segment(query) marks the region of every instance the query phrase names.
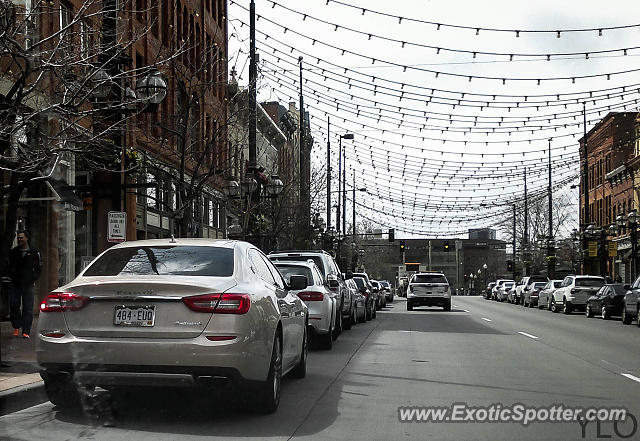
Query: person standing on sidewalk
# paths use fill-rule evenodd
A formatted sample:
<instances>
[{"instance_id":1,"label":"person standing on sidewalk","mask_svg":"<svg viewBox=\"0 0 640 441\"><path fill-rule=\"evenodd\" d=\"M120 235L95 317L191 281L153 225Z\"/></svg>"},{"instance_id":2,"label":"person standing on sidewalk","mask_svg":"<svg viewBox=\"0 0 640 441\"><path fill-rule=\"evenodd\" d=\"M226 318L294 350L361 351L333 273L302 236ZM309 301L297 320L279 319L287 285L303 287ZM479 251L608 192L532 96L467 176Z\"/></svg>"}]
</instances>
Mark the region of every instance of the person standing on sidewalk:
<instances>
[{"instance_id":1,"label":"person standing on sidewalk","mask_svg":"<svg viewBox=\"0 0 640 441\"><path fill-rule=\"evenodd\" d=\"M33 319L34 293L34 287L35 281L39 278L41 271L41 262L40 253L29 246L29 236L26 231L22 230L17 232L17 239L18 245L9 252L9 276L12 282L10 304L10 318L14 329L13 336L19 336L22 328L22 337L29 338Z\"/></svg>"}]
</instances>

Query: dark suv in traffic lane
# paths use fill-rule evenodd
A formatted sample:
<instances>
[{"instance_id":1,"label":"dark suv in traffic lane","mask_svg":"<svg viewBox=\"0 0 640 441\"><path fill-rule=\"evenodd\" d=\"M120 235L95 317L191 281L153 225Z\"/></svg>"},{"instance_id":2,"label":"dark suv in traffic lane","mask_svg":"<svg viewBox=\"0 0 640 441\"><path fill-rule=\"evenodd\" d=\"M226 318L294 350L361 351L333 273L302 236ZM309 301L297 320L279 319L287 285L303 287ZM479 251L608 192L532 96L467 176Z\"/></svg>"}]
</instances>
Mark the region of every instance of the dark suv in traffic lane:
<instances>
[{"instance_id":1,"label":"dark suv in traffic lane","mask_svg":"<svg viewBox=\"0 0 640 441\"><path fill-rule=\"evenodd\" d=\"M624 301L622 311L622 324L631 324L634 319L637 320L638 327L640 327L640 278L639 276L631 286L627 284L623 288L627 291L624 297Z\"/></svg>"}]
</instances>

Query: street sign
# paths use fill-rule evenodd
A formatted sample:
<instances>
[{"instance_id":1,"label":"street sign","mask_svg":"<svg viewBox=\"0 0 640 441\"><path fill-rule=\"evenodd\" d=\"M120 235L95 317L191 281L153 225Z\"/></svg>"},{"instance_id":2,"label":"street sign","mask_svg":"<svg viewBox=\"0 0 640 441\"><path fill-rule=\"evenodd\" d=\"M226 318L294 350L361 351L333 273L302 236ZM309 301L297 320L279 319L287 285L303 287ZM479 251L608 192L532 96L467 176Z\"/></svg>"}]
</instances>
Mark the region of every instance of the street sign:
<instances>
[{"instance_id":1,"label":"street sign","mask_svg":"<svg viewBox=\"0 0 640 441\"><path fill-rule=\"evenodd\" d=\"M610 258L611 257L616 257L617 255L617 243L615 242L609 242L608 253Z\"/></svg>"},{"instance_id":2,"label":"street sign","mask_svg":"<svg viewBox=\"0 0 640 441\"><path fill-rule=\"evenodd\" d=\"M122 212L110 211L108 214L108 236L107 238L108 242L122 242L126 241L126 219L127 215L126 212Z\"/></svg>"},{"instance_id":3,"label":"street sign","mask_svg":"<svg viewBox=\"0 0 640 441\"><path fill-rule=\"evenodd\" d=\"M597 243L596 241L589 241L588 244L588 249L589 257L596 257L598 256Z\"/></svg>"}]
</instances>

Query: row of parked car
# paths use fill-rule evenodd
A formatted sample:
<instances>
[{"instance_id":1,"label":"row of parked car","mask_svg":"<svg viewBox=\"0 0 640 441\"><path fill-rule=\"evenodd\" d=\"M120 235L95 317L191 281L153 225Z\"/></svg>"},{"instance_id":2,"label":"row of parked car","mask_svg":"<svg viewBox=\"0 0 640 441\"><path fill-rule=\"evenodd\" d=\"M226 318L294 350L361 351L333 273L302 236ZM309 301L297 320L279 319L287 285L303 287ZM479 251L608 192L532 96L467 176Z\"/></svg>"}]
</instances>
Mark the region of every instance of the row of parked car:
<instances>
[{"instance_id":1,"label":"row of parked car","mask_svg":"<svg viewBox=\"0 0 640 441\"><path fill-rule=\"evenodd\" d=\"M504 301L529 307L547 308L550 312L569 314L575 310L584 311L587 317L601 316L604 320L616 316L620 316L623 324L630 324L635 320L640 328L640 277L631 285L619 283L607 283L603 277L586 275L570 275L561 280L550 280L543 276L524 276L518 284L514 280L500 279L488 285L484 294L484 298L504 302Z\"/></svg>"},{"instance_id":2,"label":"row of parked car","mask_svg":"<svg viewBox=\"0 0 640 441\"><path fill-rule=\"evenodd\" d=\"M172 238L127 242L113 246L98 256L70 283L51 292L41 303L36 340L37 359L47 395L54 406L75 407L82 405L84 393L99 387L115 393L141 389L140 397L148 387L190 387L204 390L233 387L239 400L260 412L271 413L279 406L281 378L287 374L300 379L306 375L308 345L314 340L328 350L341 332L357 323L375 318L377 310L393 299L389 284L370 280L366 273L343 273L330 254L323 251L295 251L266 254L251 244L244 241Z\"/></svg>"}]
</instances>

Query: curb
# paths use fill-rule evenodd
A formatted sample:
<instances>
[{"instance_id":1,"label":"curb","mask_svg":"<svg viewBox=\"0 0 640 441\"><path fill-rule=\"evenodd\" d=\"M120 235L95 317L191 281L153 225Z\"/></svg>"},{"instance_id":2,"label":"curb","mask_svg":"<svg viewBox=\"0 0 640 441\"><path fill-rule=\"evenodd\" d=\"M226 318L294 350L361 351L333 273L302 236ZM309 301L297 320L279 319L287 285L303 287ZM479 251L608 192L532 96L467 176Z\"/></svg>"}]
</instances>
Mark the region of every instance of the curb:
<instances>
[{"instance_id":1,"label":"curb","mask_svg":"<svg viewBox=\"0 0 640 441\"><path fill-rule=\"evenodd\" d=\"M48 400L44 387L44 382L42 381L32 383L17 387L4 391L0 392L0 416L19 411L35 405L47 402Z\"/></svg>"}]
</instances>

